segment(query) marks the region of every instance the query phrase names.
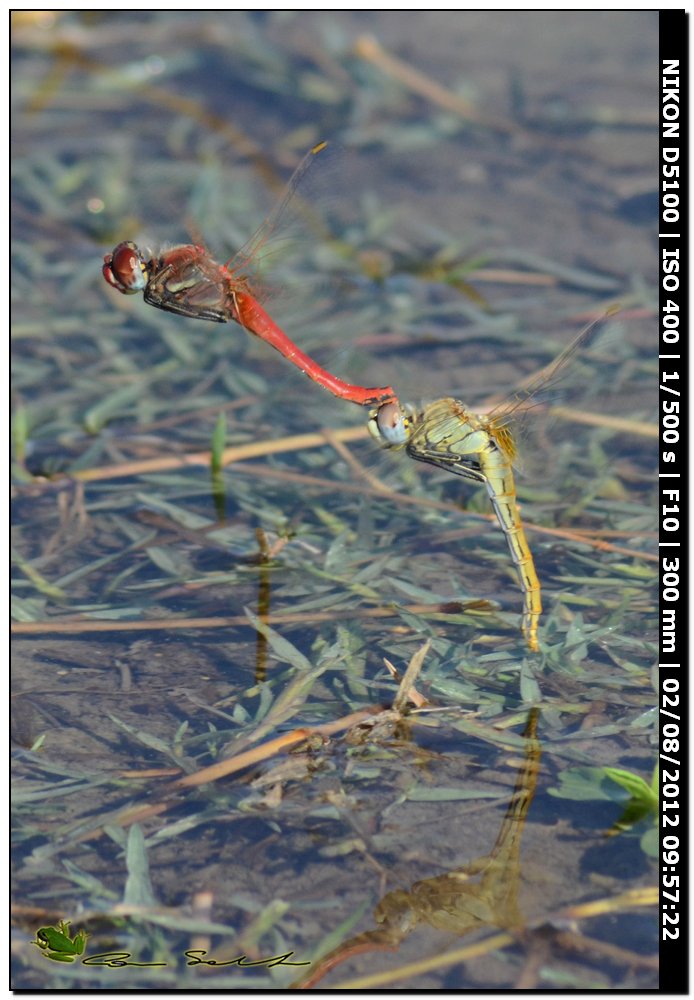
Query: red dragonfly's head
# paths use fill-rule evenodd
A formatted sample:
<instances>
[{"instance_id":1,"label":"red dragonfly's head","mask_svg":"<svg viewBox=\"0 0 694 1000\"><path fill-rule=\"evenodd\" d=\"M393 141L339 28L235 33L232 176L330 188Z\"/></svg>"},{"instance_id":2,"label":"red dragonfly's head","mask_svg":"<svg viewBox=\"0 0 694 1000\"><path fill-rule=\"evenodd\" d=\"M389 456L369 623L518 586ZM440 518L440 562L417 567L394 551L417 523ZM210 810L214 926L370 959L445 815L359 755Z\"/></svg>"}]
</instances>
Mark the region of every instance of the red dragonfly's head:
<instances>
[{"instance_id":1,"label":"red dragonfly's head","mask_svg":"<svg viewBox=\"0 0 694 1000\"><path fill-rule=\"evenodd\" d=\"M111 254L105 255L102 271L105 280L112 286L124 294L132 294L144 290L148 281L148 264L140 250L133 242L126 241L118 244Z\"/></svg>"}]
</instances>

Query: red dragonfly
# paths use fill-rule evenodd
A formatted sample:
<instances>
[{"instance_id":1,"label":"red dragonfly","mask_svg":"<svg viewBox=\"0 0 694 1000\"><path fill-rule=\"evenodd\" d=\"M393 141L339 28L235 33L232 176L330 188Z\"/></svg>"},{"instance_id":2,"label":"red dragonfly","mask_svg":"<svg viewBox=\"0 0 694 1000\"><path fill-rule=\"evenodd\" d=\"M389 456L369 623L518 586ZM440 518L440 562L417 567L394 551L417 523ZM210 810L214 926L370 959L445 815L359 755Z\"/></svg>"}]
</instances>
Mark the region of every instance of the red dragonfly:
<instances>
[{"instance_id":1,"label":"red dragonfly","mask_svg":"<svg viewBox=\"0 0 694 1000\"><path fill-rule=\"evenodd\" d=\"M124 294L144 293L145 302L163 310L198 319L221 323L233 321L267 342L309 377L337 397L363 405L380 404L396 397L391 386L370 388L348 384L321 367L290 339L259 304L252 290L251 269L253 260L275 230L291 198L314 162L317 155L327 147L327 142L321 142L309 151L295 170L279 203L241 251L225 264L217 263L203 244L179 245L149 258L131 241L120 242L110 254L105 255L102 271L105 281Z\"/></svg>"}]
</instances>

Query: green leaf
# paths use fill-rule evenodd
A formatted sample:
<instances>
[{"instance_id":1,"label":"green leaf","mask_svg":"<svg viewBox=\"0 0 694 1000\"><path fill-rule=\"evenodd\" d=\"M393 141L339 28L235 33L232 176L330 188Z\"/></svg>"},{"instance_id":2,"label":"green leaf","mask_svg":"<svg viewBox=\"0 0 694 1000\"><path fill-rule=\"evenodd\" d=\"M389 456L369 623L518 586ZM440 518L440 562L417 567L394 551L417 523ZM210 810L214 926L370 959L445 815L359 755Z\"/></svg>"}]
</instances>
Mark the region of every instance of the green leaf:
<instances>
[{"instance_id":1,"label":"green leaf","mask_svg":"<svg viewBox=\"0 0 694 1000\"><path fill-rule=\"evenodd\" d=\"M522 664L520 674L520 692L522 701L526 704L539 704L542 700L542 694L538 683L534 675L533 667L529 660L525 659Z\"/></svg>"},{"instance_id":2,"label":"green leaf","mask_svg":"<svg viewBox=\"0 0 694 1000\"><path fill-rule=\"evenodd\" d=\"M128 873L124 893L123 902L126 906L149 907L157 905L150 879L149 866L143 833L141 827L134 823L129 832L126 854L126 865Z\"/></svg>"},{"instance_id":3,"label":"green leaf","mask_svg":"<svg viewBox=\"0 0 694 1000\"><path fill-rule=\"evenodd\" d=\"M23 464L26 454L26 447L29 435L29 420L27 407L19 406L13 415L12 420L11 434L15 458L18 463Z\"/></svg>"},{"instance_id":4,"label":"green leaf","mask_svg":"<svg viewBox=\"0 0 694 1000\"><path fill-rule=\"evenodd\" d=\"M62 600L66 599L66 593L58 586L45 579L45 578L31 563L26 560L17 552L12 552L12 559L13 563L33 585L38 591L47 596L58 600Z\"/></svg>"},{"instance_id":5,"label":"green leaf","mask_svg":"<svg viewBox=\"0 0 694 1000\"><path fill-rule=\"evenodd\" d=\"M254 628L265 637L271 649L280 660L289 663L298 669L304 671L309 671L313 668L310 662L294 645L265 623L248 608L244 608L245 613Z\"/></svg>"},{"instance_id":6,"label":"green leaf","mask_svg":"<svg viewBox=\"0 0 694 1000\"><path fill-rule=\"evenodd\" d=\"M148 546L146 550L147 554L154 564L165 573L177 579L184 578L190 571L190 564L180 552L180 551L172 547L152 546Z\"/></svg>"},{"instance_id":7,"label":"green leaf","mask_svg":"<svg viewBox=\"0 0 694 1000\"><path fill-rule=\"evenodd\" d=\"M640 845L645 854L651 857L658 857L660 850L660 838L658 826L654 826L645 832L640 841Z\"/></svg>"},{"instance_id":8,"label":"green leaf","mask_svg":"<svg viewBox=\"0 0 694 1000\"><path fill-rule=\"evenodd\" d=\"M494 799L504 798L502 792L477 789L467 789L456 787L438 787L416 786L407 792L407 800L416 802L459 801L463 800Z\"/></svg>"},{"instance_id":9,"label":"green leaf","mask_svg":"<svg viewBox=\"0 0 694 1000\"><path fill-rule=\"evenodd\" d=\"M560 788L549 788L549 793L557 797L578 801L622 801L626 798L625 794L606 781L606 776L603 768L587 767L577 767L568 769L559 774Z\"/></svg>"},{"instance_id":10,"label":"green leaf","mask_svg":"<svg viewBox=\"0 0 694 1000\"><path fill-rule=\"evenodd\" d=\"M658 807L658 796L657 791L652 788L651 784L646 782L643 778L631 772L610 767L607 767L603 769L606 776L618 784L628 792L632 799L640 801L654 809Z\"/></svg>"},{"instance_id":11,"label":"green leaf","mask_svg":"<svg viewBox=\"0 0 694 1000\"><path fill-rule=\"evenodd\" d=\"M120 388L108 395L98 403L89 409L84 416L84 426L89 433L97 433L115 416L123 416L128 412L130 403L141 395L143 390L142 384L138 382Z\"/></svg>"},{"instance_id":12,"label":"green leaf","mask_svg":"<svg viewBox=\"0 0 694 1000\"><path fill-rule=\"evenodd\" d=\"M634 773L620 769L608 767L599 768L587 767L568 768L559 775L560 788L549 790L552 795L577 801L591 801L605 800L625 804L623 814L613 829L627 829L658 810L658 797L649 783Z\"/></svg>"},{"instance_id":13,"label":"green leaf","mask_svg":"<svg viewBox=\"0 0 694 1000\"><path fill-rule=\"evenodd\" d=\"M222 458L226 442L226 417L224 411L219 413L211 439L211 468L213 476L220 473L222 468Z\"/></svg>"},{"instance_id":14,"label":"green leaf","mask_svg":"<svg viewBox=\"0 0 694 1000\"><path fill-rule=\"evenodd\" d=\"M135 498L148 507L161 512L177 523L190 530L199 530L211 527L215 524L210 518L204 517L162 499L157 495L138 492Z\"/></svg>"}]
</instances>

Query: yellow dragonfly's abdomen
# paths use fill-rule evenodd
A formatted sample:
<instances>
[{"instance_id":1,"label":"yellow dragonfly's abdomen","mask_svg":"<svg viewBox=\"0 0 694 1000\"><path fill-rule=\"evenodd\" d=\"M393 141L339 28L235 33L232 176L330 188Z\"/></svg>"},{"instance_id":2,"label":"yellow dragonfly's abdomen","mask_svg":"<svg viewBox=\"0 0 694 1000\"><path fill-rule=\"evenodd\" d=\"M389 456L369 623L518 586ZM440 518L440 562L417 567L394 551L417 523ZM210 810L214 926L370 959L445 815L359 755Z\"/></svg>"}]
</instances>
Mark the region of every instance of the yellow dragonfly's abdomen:
<instances>
[{"instance_id":1,"label":"yellow dragonfly's abdomen","mask_svg":"<svg viewBox=\"0 0 694 1000\"><path fill-rule=\"evenodd\" d=\"M462 402L449 397L434 402L415 415L410 415L409 437L405 445L407 453L413 458L485 484L499 522L506 536L524 596L522 630L531 651L538 651L538 624L542 609L539 581L518 510L512 464L516 454L515 443L508 427L468 411Z\"/></svg>"},{"instance_id":2,"label":"yellow dragonfly's abdomen","mask_svg":"<svg viewBox=\"0 0 694 1000\"><path fill-rule=\"evenodd\" d=\"M516 567L524 600L522 631L531 650L538 651L538 626L542 609L540 584L525 533L517 504L512 466L501 448L481 455L481 470L485 476L485 484L499 522L506 535L512 558Z\"/></svg>"}]
</instances>

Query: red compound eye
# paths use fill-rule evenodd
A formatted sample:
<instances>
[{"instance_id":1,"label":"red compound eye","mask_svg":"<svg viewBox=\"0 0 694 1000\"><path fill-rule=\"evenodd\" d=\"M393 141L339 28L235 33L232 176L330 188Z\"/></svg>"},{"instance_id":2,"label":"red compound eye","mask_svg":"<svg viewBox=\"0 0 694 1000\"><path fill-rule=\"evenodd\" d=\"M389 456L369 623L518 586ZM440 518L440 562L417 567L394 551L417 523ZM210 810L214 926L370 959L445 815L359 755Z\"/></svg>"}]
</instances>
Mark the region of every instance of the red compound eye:
<instances>
[{"instance_id":1,"label":"red compound eye","mask_svg":"<svg viewBox=\"0 0 694 1000\"><path fill-rule=\"evenodd\" d=\"M105 280L112 286L124 294L133 294L144 289L148 279L147 265L144 257L139 249L133 242L127 241L119 244L111 254L105 255L102 270Z\"/></svg>"}]
</instances>

